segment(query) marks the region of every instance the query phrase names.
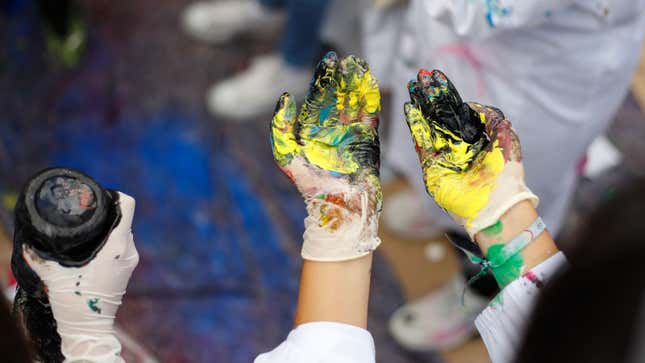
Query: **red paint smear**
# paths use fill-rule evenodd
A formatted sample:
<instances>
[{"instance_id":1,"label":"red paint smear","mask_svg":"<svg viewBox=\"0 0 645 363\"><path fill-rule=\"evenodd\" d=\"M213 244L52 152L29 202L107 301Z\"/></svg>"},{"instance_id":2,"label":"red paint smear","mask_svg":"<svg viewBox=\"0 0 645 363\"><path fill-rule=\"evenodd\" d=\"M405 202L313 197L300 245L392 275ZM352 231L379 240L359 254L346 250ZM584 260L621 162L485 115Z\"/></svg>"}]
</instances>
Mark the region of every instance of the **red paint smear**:
<instances>
[{"instance_id":1,"label":"red paint smear","mask_svg":"<svg viewBox=\"0 0 645 363\"><path fill-rule=\"evenodd\" d=\"M289 170L285 167L279 166L280 168L283 172L292 182L292 183L296 184L295 178L291 172L290 170Z\"/></svg>"},{"instance_id":2,"label":"red paint smear","mask_svg":"<svg viewBox=\"0 0 645 363\"><path fill-rule=\"evenodd\" d=\"M522 276L532 282L536 287L540 288L544 287L544 282L536 276L533 272L530 271L526 273Z\"/></svg>"},{"instance_id":3,"label":"red paint smear","mask_svg":"<svg viewBox=\"0 0 645 363\"><path fill-rule=\"evenodd\" d=\"M576 172L578 176L580 176L584 175L584 172L588 162L588 156L586 153L578 162L576 166Z\"/></svg>"},{"instance_id":4,"label":"red paint smear","mask_svg":"<svg viewBox=\"0 0 645 363\"><path fill-rule=\"evenodd\" d=\"M13 286L17 283L10 267L8 270L8 286Z\"/></svg>"},{"instance_id":5,"label":"red paint smear","mask_svg":"<svg viewBox=\"0 0 645 363\"><path fill-rule=\"evenodd\" d=\"M92 195L91 195L89 190L82 190L80 194L79 199L80 207L84 209L88 209L87 208L92 202Z\"/></svg>"},{"instance_id":6,"label":"red paint smear","mask_svg":"<svg viewBox=\"0 0 645 363\"><path fill-rule=\"evenodd\" d=\"M346 205L343 195L327 194L325 198L325 201L343 207L347 206Z\"/></svg>"},{"instance_id":7,"label":"red paint smear","mask_svg":"<svg viewBox=\"0 0 645 363\"><path fill-rule=\"evenodd\" d=\"M423 68L422 67L419 71L419 75L422 76L430 76L432 75L431 72Z\"/></svg>"},{"instance_id":8,"label":"red paint smear","mask_svg":"<svg viewBox=\"0 0 645 363\"><path fill-rule=\"evenodd\" d=\"M471 329L472 323L464 323L454 328L444 331L439 332L434 335L432 341L439 342L450 341L456 336L460 336L466 331Z\"/></svg>"}]
</instances>

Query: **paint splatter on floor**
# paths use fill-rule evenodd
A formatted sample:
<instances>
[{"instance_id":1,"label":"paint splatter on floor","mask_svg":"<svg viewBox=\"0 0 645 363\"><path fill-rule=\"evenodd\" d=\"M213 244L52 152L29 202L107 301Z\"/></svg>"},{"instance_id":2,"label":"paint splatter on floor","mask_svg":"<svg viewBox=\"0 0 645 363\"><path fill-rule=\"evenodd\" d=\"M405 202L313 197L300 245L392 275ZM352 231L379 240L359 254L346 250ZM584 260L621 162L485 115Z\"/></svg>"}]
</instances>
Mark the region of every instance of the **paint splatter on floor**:
<instances>
[{"instance_id":1,"label":"paint splatter on floor","mask_svg":"<svg viewBox=\"0 0 645 363\"><path fill-rule=\"evenodd\" d=\"M245 67L252 55L270 50L273 44L247 41L220 47L210 47L191 40L178 29L178 16L188 0L114 2L105 0L80 1L89 20L89 43L78 67L73 70L60 69L46 54L33 0L5 0L0 7L0 221L9 225L8 211L15 202L15 192L34 171L53 164L81 168L109 187L121 189L137 198L134 232L141 258L118 318L119 326L163 362L250 362L256 354L276 346L290 329L296 294L304 211L301 197L273 163L268 137L270 114L250 124L229 124L208 115L202 102L209 84ZM623 166L595 181L582 181L575 202L575 208L562 239L574 241L578 233L575 228L590 210L645 170L642 114L633 98L628 98L608 136L628 155ZM372 296L369 325L378 347L378 362L399 363L437 361L434 355L408 353L397 347L387 333L387 318L403 300L391 272L381 258L376 258Z\"/></svg>"},{"instance_id":2,"label":"paint splatter on floor","mask_svg":"<svg viewBox=\"0 0 645 363\"><path fill-rule=\"evenodd\" d=\"M193 41L179 31L177 15L188 1L170 1L161 6L152 0L137 0L119 4L105 1L82 2L90 25L88 47L77 69L64 70L47 57L33 1L9 1L0 13L0 96L0 192L9 198L31 174L45 166L56 165L80 168L108 187L118 189L137 197L137 209L133 228L141 262L134 275L118 318L119 326L163 362L205 362L209 361L250 362L255 355L276 346L291 329L297 291L300 246L305 212L301 197L273 163L268 136L270 115L248 125L228 124L207 114L202 102L208 85L243 67L252 54L269 49L271 44L247 42L215 49ZM388 299L374 308L371 319L377 341L383 342L378 358L390 362L407 362L384 331L387 317L402 300L387 267L376 273L374 292Z\"/></svg>"}]
</instances>

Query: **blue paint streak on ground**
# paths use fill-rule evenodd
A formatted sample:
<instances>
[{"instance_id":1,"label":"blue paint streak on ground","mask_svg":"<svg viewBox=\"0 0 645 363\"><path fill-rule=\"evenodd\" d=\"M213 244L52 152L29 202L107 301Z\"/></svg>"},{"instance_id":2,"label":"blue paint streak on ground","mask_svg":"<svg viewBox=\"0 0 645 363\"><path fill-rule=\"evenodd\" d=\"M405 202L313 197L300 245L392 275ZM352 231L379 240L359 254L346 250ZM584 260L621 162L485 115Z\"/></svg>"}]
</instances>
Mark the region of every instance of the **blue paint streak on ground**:
<instances>
[{"instance_id":1,"label":"blue paint streak on ground","mask_svg":"<svg viewBox=\"0 0 645 363\"><path fill-rule=\"evenodd\" d=\"M293 264L281 246L269 215L241 169L227 152L214 152L190 118L176 113L164 113L144 120L127 120L108 127L96 120L71 121L57 125L55 135L60 147L51 157L51 164L77 168L91 175L105 186L121 190L134 196L137 200L134 229L137 246L143 258L129 289L145 291L153 287L168 289L184 289L217 284L238 287L232 292L223 292L206 304L197 304L192 300L179 304L174 311L166 311L182 322L177 332L196 340L216 344L233 356L251 360L253 348L241 343L256 328L258 316L253 312L261 302L266 310L274 312L275 325L287 332L293 304L284 304L282 300L295 302L297 282ZM210 341L214 335L225 340L216 342ZM241 295L234 291L246 292Z\"/></svg>"},{"instance_id":2,"label":"blue paint streak on ground","mask_svg":"<svg viewBox=\"0 0 645 363\"><path fill-rule=\"evenodd\" d=\"M263 205L259 202L247 180L238 176L243 173L239 167L228 158L219 157L216 162L222 173L223 179L231 193L232 199L236 202L240 212L244 229L248 234L248 243L253 251L254 261L261 270L260 277L262 285L271 288L295 288L295 284L288 277L293 275L293 266L288 256L283 253L270 219Z\"/></svg>"},{"instance_id":3,"label":"blue paint streak on ground","mask_svg":"<svg viewBox=\"0 0 645 363\"><path fill-rule=\"evenodd\" d=\"M11 34L7 38L8 42L6 50L7 57L14 66L19 67L29 63L29 53L33 52L34 44L32 44L34 34L38 31L40 26L35 1L29 0L9 0L11 1L0 2L2 9L11 20L8 24L8 34Z\"/></svg>"}]
</instances>

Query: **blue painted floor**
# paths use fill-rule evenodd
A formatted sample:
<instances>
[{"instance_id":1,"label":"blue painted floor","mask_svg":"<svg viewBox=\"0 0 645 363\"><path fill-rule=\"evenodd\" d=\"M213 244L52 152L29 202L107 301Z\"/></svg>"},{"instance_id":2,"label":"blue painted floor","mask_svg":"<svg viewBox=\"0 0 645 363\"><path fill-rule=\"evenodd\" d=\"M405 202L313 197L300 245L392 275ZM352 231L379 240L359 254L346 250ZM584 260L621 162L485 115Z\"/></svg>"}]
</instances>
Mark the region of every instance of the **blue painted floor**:
<instances>
[{"instance_id":1,"label":"blue painted floor","mask_svg":"<svg viewBox=\"0 0 645 363\"><path fill-rule=\"evenodd\" d=\"M208 115L202 102L208 85L243 67L252 54L270 49L271 44L244 42L216 49L194 42L178 30L178 16L186 1L163 1L137 0L125 2L96 1L83 7L90 25L88 46L77 68L64 70L47 54L42 37L42 29L32 1L5 1L0 23L2 48L0 66L0 193L11 196L31 174L48 165L80 168L106 186L126 192L138 199L133 232L142 260L132 280L118 319L120 325L163 362L250 362L257 353L273 348L291 330L300 264L299 252L305 212L300 196L273 163L268 140L269 115L251 124L227 124ZM400 296L388 272L377 284L376 292L391 288L392 303L376 318L383 325L385 317L400 303Z\"/></svg>"},{"instance_id":2,"label":"blue painted floor","mask_svg":"<svg viewBox=\"0 0 645 363\"><path fill-rule=\"evenodd\" d=\"M29 176L43 167L55 165L79 168L96 178L100 183L136 196L137 202L134 231L142 262L134 275L118 320L121 326L163 362L209 362L248 363L258 353L274 347L290 331L297 290L304 205L294 188L273 164L268 138L269 114L249 124L226 123L207 114L203 97L209 85L245 67L251 56L271 49L272 44L247 40L216 48L195 42L180 32L178 17L187 0L81 1L90 25L88 45L79 65L72 70L60 67L45 51L40 23L31 0L0 1L0 200L7 212L12 196ZM566 236L575 240L575 225L612 190L626 185L644 166L642 114L631 97L624 105L610 134L625 150L628 160L619 170L594 182L582 181ZM432 357L411 355L398 348L386 333L387 316L403 301L389 269L380 258L376 260L372 293L370 324L378 349L379 363L429 362Z\"/></svg>"}]
</instances>

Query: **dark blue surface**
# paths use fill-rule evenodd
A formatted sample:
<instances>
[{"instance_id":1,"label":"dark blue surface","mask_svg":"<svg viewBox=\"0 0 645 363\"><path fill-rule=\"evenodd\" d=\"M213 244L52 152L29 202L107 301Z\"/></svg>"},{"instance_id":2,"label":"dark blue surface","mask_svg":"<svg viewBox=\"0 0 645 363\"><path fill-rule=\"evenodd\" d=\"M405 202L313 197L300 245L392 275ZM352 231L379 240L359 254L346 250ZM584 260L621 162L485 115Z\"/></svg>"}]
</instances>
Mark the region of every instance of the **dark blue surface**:
<instances>
[{"instance_id":1,"label":"dark blue surface","mask_svg":"<svg viewBox=\"0 0 645 363\"><path fill-rule=\"evenodd\" d=\"M117 189L136 197L137 205L133 230L141 257L118 317L118 324L164 362L250 362L256 354L274 348L292 328L300 261L299 253L305 212L301 196L273 163L268 137L269 114L245 125L224 122L207 114L203 102L208 85L242 68L250 56L268 47L261 43L242 43L214 49L191 41L179 31L177 15L188 1L168 1L162 6L154 0L135 0L127 2L96 1L83 5L89 25L89 43L77 68L63 69L46 51L33 0L5 1L0 16L0 173L0 197L12 196L30 175L47 166L68 166L84 171L106 187ZM372 306L371 325L377 341L388 339L383 326L398 297L389 274L376 273L374 290L380 300ZM390 362L397 353L382 346L380 356Z\"/></svg>"}]
</instances>

